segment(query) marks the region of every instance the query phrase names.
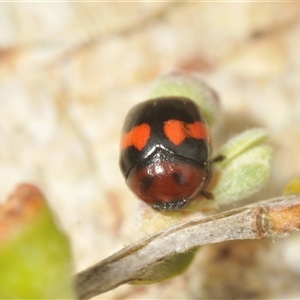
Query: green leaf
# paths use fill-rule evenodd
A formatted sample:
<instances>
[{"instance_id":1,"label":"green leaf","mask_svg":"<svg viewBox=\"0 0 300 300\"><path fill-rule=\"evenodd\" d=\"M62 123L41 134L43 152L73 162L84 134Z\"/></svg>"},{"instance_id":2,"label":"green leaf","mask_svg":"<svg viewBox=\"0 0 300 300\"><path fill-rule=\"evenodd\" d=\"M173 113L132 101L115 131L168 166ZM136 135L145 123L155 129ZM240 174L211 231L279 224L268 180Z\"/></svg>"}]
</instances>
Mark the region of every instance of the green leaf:
<instances>
[{"instance_id":1,"label":"green leaf","mask_svg":"<svg viewBox=\"0 0 300 300\"><path fill-rule=\"evenodd\" d=\"M219 176L220 176L218 183L212 191L215 203L218 205L228 204L246 198L260 190L264 186L268 179L270 174L270 162L273 152L272 148L266 145L262 145L251 148L232 159L226 164L222 166Z\"/></svg>"},{"instance_id":2,"label":"green leaf","mask_svg":"<svg viewBox=\"0 0 300 300\"><path fill-rule=\"evenodd\" d=\"M291 195L293 194L300 195L300 177L298 177L293 179L287 183L284 189L284 195Z\"/></svg>"},{"instance_id":3,"label":"green leaf","mask_svg":"<svg viewBox=\"0 0 300 300\"><path fill-rule=\"evenodd\" d=\"M170 96L182 96L188 98L192 100L200 107L203 114L208 124L211 125L215 120L218 115L220 109L219 105L219 101L216 92L213 90L202 80L200 75L196 73L190 73L179 72L175 73L168 74L159 78L154 85L152 89L151 96L152 98Z\"/></svg>"},{"instance_id":4,"label":"green leaf","mask_svg":"<svg viewBox=\"0 0 300 300\"><path fill-rule=\"evenodd\" d=\"M73 267L70 246L67 238L56 224L51 212L39 191L34 187L30 185L21 185L6 205L0 209L0 226L3 230L0 235L0 299L7 299L75 299L75 295L72 281Z\"/></svg>"},{"instance_id":5,"label":"green leaf","mask_svg":"<svg viewBox=\"0 0 300 300\"><path fill-rule=\"evenodd\" d=\"M229 140L221 149L216 156L221 155L226 158L217 164L221 167L225 167L227 165L238 156L252 148L263 143L267 139L268 135L266 130L261 128L254 128L245 131Z\"/></svg>"},{"instance_id":6,"label":"green leaf","mask_svg":"<svg viewBox=\"0 0 300 300\"><path fill-rule=\"evenodd\" d=\"M165 259L157 264L150 267L145 272L142 277L136 279L136 280L130 283L134 284L151 284L156 283L170 279L181 274L186 271L192 262L196 253L197 249L194 250L196 251L192 251L184 253L180 253Z\"/></svg>"}]
</instances>

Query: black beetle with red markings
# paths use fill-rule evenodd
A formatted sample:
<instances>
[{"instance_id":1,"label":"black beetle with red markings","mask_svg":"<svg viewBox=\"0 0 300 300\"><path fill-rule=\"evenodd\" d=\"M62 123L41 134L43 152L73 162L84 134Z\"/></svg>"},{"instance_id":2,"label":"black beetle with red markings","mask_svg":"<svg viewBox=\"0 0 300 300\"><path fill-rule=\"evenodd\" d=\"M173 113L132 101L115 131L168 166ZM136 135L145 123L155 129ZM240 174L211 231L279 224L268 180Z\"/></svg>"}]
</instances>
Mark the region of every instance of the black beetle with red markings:
<instances>
[{"instance_id":1,"label":"black beetle with red markings","mask_svg":"<svg viewBox=\"0 0 300 300\"><path fill-rule=\"evenodd\" d=\"M121 144L120 167L130 189L142 200L151 205L154 209L162 211L178 210L186 206L190 201L201 194L209 198L211 193L204 191L210 178L210 154L211 150L209 132L206 122L197 105L188 98L174 96L151 99L134 106L129 112L125 120L122 133Z\"/></svg>"}]
</instances>

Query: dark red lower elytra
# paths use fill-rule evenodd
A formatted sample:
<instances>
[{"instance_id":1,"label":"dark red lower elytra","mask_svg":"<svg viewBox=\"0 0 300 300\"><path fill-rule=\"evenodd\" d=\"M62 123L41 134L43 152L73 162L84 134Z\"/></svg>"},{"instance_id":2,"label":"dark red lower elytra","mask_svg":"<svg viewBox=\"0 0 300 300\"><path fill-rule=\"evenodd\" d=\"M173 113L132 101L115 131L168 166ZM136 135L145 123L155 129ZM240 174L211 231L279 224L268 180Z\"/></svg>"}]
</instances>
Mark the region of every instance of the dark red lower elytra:
<instances>
[{"instance_id":1,"label":"dark red lower elytra","mask_svg":"<svg viewBox=\"0 0 300 300\"><path fill-rule=\"evenodd\" d=\"M135 192L137 196L156 209L163 210L174 210L183 208L188 202L188 200L196 196L205 183L208 176L203 169L179 158L170 157L163 153L159 152L150 159L148 163L133 169L129 174L127 181L128 186Z\"/></svg>"}]
</instances>

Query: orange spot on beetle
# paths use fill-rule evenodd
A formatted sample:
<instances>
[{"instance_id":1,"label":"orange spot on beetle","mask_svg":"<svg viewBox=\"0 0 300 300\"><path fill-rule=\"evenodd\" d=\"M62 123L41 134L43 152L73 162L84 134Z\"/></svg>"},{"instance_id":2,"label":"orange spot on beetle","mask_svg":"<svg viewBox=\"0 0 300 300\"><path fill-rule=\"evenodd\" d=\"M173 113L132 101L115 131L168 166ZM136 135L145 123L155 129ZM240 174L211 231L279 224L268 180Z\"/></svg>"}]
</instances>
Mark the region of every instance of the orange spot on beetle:
<instances>
[{"instance_id":1,"label":"orange spot on beetle","mask_svg":"<svg viewBox=\"0 0 300 300\"><path fill-rule=\"evenodd\" d=\"M131 146L133 146L136 148L140 151L144 148L146 144L150 137L150 133L151 129L150 130L150 125L146 123L143 123L139 125L132 128L130 132L126 133L123 134L121 141L121 147L123 150Z\"/></svg>"},{"instance_id":2,"label":"orange spot on beetle","mask_svg":"<svg viewBox=\"0 0 300 300\"><path fill-rule=\"evenodd\" d=\"M198 121L197 121L193 123L186 123L182 121L178 120L174 120L172 119L165 122L164 127L164 132L167 137L172 143L176 145L180 145L186 138L204 139L208 139L208 132L205 124Z\"/></svg>"},{"instance_id":3,"label":"orange spot on beetle","mask_svg":"<svg viewBox=\"0 0 300 300\"><path fill-rule=\"evenodd\" d=\"M208 133L207 128L205 124L198 121L197 122L189 124L186 124L187 129L187 133L188 133L187 137L191 137L197 139L208 139Z\"/></svg>"}]
</instances>

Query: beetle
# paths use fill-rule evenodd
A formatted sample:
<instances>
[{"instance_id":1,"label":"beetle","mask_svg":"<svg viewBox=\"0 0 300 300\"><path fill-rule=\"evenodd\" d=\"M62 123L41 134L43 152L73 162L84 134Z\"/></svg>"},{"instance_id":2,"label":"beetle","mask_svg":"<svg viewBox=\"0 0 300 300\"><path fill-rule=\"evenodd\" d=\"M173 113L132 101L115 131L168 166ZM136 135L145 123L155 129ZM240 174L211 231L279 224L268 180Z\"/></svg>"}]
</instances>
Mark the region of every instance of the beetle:
<instances>
[{"instance_id":1,"label":"beetle","mask_svg":"<svg viewBox=\"0 0 300 300\"><path fill-rule=\"evenodd\" d=\"M136 196L159 211L168 211L179 210L187 206L189 202L201 194L207 198L212 198L211 194L205 190L211 176L211 162L210 158L211 146L208 127L204 117L196 104L188 98L177 96L171 96L152 99L137 104L130 110L125 119L121 137L120 168L128 186Z\"/></svg>"}]
</instances>

